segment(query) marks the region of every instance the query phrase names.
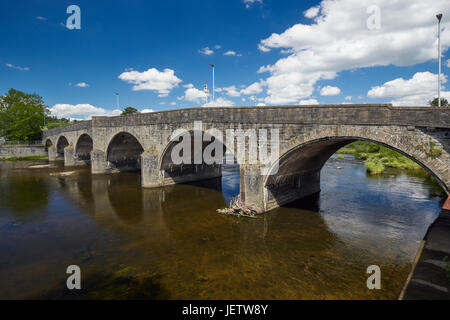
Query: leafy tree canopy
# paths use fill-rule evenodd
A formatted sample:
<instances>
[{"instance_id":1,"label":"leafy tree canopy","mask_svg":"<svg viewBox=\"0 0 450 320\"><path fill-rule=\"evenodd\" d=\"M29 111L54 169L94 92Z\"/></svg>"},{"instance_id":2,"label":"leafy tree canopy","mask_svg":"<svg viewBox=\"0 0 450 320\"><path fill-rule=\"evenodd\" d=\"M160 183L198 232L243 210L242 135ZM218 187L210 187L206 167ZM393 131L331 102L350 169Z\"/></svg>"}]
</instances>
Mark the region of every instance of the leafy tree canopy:
<instances>
[{"instance_id":1,"label":"leafy tree canopy","mask_svg":"<svg viewBox=\"0 0 450 320\"><path fill-rule=\"evenodd\" d=\"M140 112L135 108L131 107L126 107L123 111L121 115L124 115L136 113Z\"/></svg>"},{"instance_id":2,"label":"leafy tree canopy","mask_svg":"<svg viewBox=\"0 0 450 320\"><path fill-rule=\"evenodd\" d=\"M436 98L431 101L429 101L429 105L432 106L437 107L438 105L438 100L439 102L438 98ZM441 99L441 106L449 106L449 104L447 100L448 99L442 98Z\"/></svg>"},{"instance_id":3,"label":"leafy tree canopy","mask_svg":"<svg viewBox=\"0 0 450 320\"><path fill-rule=\"evenodd\" d=\"M40 96L36 94L28 94L11 88L5 96L0 96L0 135L11 141L24 141L37 140L41 138L41 128L43 127L45 114L49 112Z\"/></svg>"}]
</instances>

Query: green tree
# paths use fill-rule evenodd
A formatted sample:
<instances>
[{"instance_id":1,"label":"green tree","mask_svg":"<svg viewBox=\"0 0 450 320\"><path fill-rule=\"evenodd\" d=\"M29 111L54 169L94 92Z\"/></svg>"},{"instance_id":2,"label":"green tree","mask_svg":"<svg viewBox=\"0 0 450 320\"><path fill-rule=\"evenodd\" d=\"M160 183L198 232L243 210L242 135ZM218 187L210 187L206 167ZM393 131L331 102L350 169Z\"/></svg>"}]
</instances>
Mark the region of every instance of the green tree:
<instances>
[{"instance_id":1,"label":"green tree","mask_svg":"<svg viewBox=\"0 0 450 320\"><path fill-rule=\"evenodd\" d=\"M121 115L124 115L136 113L140 112L135 108L131 107L126 107L123 111Z\"/></svg>"},{"instance_id":2,"label":"green tree","mask_svg":"<svg viewBox=\"0 0 450 320\"><path fill-rule=\"evenodd\" d=\"M46 116L45 119L45 126L43 129L45 130L54 128L60 126L66 125L77 122L78 121L71 121L70 119L62 118L58 118L55 116Z\"/></svg>"},{"instance_id":3,"label":"green tree","mask_svg":"<svg viewBox=\"0 0 450 320\"><path fill-rule=\"evenodd\" d=\"M438 105L438 100L439 102L438 98L437 98L433 99L434 100L428 102L430 106L437 107ZM449 106L449 104L447 100L448 99L442 98L441 99L441 106Z\"/></svg>"},{"instance_id":4,"label":"green tree","mask_svg":"<svg viewBox=\"0 0 450 320\"><path fill-rule=\"evenodd\" d=\"M41 132L44 122L44 115L49 112L40 96L36 94L28 94L11 88L5 96L0 96L0 135L11 141L26 141L37 140L41 138Z\"/></svg>"}]
</instances>

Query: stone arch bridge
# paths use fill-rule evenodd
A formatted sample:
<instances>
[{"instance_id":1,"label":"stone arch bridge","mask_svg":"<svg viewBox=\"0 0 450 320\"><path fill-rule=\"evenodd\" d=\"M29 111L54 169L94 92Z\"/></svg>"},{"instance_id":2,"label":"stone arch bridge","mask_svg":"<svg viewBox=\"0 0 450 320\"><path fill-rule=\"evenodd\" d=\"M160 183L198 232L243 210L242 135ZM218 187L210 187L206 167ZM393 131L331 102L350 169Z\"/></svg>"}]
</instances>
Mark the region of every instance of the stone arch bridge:
<instances>
[{"instance_id":1,"label":"stone arch bridge","mask_svg":"<svg viewBox=\"0 0 450 320\"><path fill-rule=\"evenodd\" d=\"M45 131L43 137L50 161L64 160L66 166L90 164L92 174L100 174L117 170L136 169L141 171L142 187L158 187L171 184L207 179L221 176L221 164L193 163L175 164L171 159L170 154L176 143L170 140L176 129L184 129L194 133L214 128L224 133L223 142L224 148L235 155L243 146L225 137L227 130L236 129L260 131L278 129L278 155L271 170L262 173L262 162L250 162L247 155L240 164L240 200L252 206L259 212L264 212L297 199L320 191L320 171L327 160L340 148L356 140L368 140L391 148L405 155L426 169L439 183L449 195L450 189L450 108L412 107L393 107L389 104L370 105L341 105L195 108L111 117L94 117L90 120ZM195 126L195 121L202 121L201 129ZM246 138L244 149L252 148ZM208 146L202 143L202 151Z\"/></svg>"}]
</instances>

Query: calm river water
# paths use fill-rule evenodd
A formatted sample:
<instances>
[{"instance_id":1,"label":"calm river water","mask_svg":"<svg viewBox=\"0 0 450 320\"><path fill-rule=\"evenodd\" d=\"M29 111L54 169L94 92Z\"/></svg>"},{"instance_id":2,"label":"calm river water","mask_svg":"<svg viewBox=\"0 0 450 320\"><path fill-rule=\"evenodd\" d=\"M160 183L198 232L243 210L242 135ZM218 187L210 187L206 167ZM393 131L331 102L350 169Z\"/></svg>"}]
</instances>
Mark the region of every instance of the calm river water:
<instances>
[{"instance_id":1,"label":"calm river water","mask_svg":"<svg viewBox=\"0 0 450 320\"><path fill-rule=\"evenodd\" d=\"M256 219L230 217L216 213L216 209L224 207L239 190L239 169L231 167L225 168L221 179L186 185L178 185L157 189L141 189L139 173L123 173L91 176L89 168L65 168L60 164L52 164L50 168L28 168L44 162L0 162L0 299L33 298L59 298L242 299L396 299L402 288L419 245L429 225L439 214L442 190L423 172L405 172L390 170L381 176L367 176L363 163L348 156L340 160L333 156L322 170L321 196L300 201L272 211ZM70 292L66 289L66 270L69 265L79 265L82 273L82 291ZM381 267L382 289L372 291L366 288L366 268L373 263ZM62 176L54 175L64 171L74 171L72 175Z\"/></svg>"}]
</instances>

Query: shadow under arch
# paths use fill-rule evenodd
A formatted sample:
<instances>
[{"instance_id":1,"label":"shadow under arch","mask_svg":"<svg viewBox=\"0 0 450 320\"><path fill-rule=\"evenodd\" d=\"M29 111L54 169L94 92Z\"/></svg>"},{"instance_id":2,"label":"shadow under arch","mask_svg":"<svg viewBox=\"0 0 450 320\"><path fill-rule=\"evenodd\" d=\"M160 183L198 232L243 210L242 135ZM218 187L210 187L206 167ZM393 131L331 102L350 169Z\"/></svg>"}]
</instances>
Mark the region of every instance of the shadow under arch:
<instances>
[{"instance_id":1,"label":"shadow under arch","mask_svg":"<svg viewBox=\"0 0 450 320\"><path fill-rule=\"evenodd\" d=\"M121 171L139 171L141 166L140 157L144 150L141 144L136 137L131 134L127 132L120 132L113 137L110 142L107 149L107 160L112 169L115 169Z\"/></svg>"},{"instance_id":2,"label":"shadow under arch","mask_svg":"<svg viewBox=\"0 0 450 320\"><path fill-rule=\"evenodd\" d=\"M315 193L320 192L320 187L316 190L306 190L305 196L300 193L302 188L309 187L303 185L301 174L316 173L315 181L317 184L317 176L320 184L320 171L333 154L346 145L356 141L367 141L390 149L403 155L418 164L430 174L443 189L449 195L449 189L441 179L433 171L420 161L402 150L380 141L357 136L331 136L312 140L300 144L290 149L280 156L278 166L273 165L270 171L273 175L267 175L263 184L267 196L264 200L265 202L274 201L281 205L294 201L302 197ZM279 171L275 172L276 168Z\"/></svg>"},{"instance_id":3,"label":"shadow under arch","mask_svg":"<svg viewBox=\"0 0 450 320\"><path fill-rule=\"evenodd\" d=\"M57 149L57 153L58 157L63 157L64 159L64 148L65 148L70 144L65 136L60 136L58 139L56 149Z\"/></svg>"},{"instance_id":4,"label":"shadow under arch","mask_svg":"<svg viewBox=\"0 0 450 320\"><path fill-rule=\"evenodd\" d=\"M91 137L88 134L84 133L79 137L75 147L75 156L77 160L85 161L86 162L90 162L91 158L91 152L93 148L93 141Z\"/></svg>"},{"instance_id":5,"label":"shadow under arch","mask_svg":"<svg viewBox=\"0 0 450 320\"><path fill-rule=\"evenodd\" d=\"M238 176L237 180L239 181L239 166L237 163L234 151L228 148L223 138L211 132L203 130L180 130L180 133L170 140L166 145L160 156L158 165L159 169L163 176L164 184L185 183L189 183L197 186L222 191L223 184L231 181L229 172L233 171L233 174ZM190 137L190 157L186 164L184 160L181 164L175 164L172 158L174 151L181 159L184 155L184 148L179 153L174 149L178 144L183 143L187 135ZM201 139L201 145L195 146L195 139ZM221 154L216 154L217 149L221 147ZM206 154L208 161L204 162ZM224 170L228 173L224 176L223 174ZM233 193L237 195L239 191ZM207 183L206 180L212 180Z\"/></svg>"}]
</instances>

